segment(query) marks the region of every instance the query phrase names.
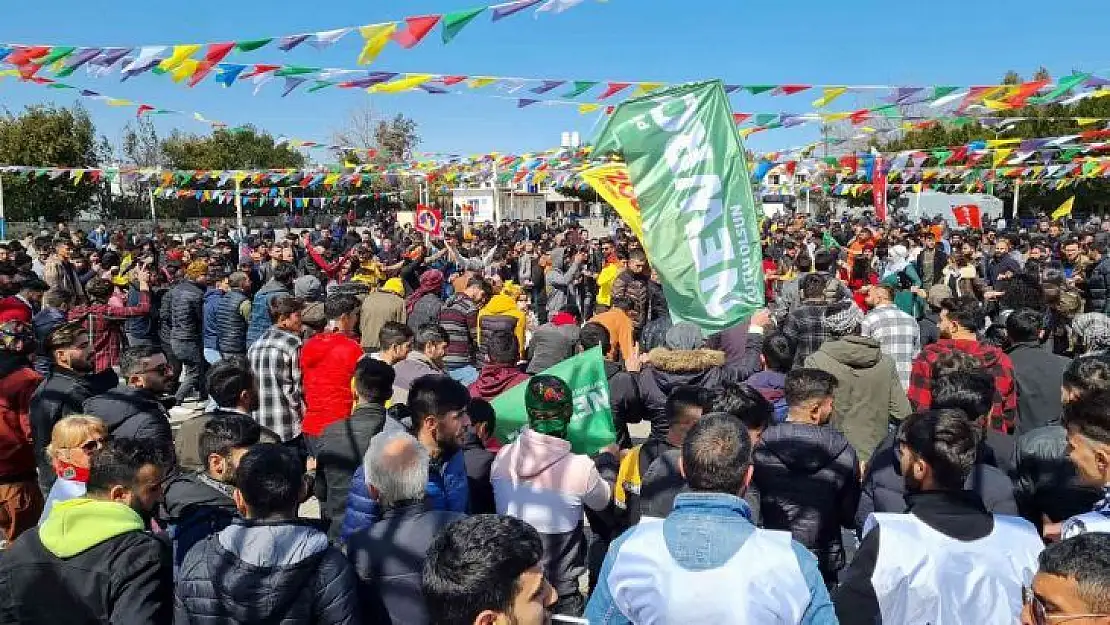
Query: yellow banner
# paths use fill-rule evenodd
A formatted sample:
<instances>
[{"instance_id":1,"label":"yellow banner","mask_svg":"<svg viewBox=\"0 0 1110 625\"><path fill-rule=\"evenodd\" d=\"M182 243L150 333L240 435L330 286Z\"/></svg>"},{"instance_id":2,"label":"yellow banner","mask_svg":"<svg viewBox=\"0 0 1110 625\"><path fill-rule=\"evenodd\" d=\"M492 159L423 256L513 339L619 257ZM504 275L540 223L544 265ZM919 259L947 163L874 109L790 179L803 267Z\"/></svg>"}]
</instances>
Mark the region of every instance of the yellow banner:
<instances>
[{"instance_id":1,"label":"yellow banner","mask_svg":"<svg viewBox=\"0 0 1110 625\"><path fill-rule=\"evenodd\" d=\"M611 205L632 230L636 237L642 242L644 238L642 220L640 209L626 164L620 163L612 163L592 168L580 173L583 178L603 199Z\"/></svg>"}]
</instances>

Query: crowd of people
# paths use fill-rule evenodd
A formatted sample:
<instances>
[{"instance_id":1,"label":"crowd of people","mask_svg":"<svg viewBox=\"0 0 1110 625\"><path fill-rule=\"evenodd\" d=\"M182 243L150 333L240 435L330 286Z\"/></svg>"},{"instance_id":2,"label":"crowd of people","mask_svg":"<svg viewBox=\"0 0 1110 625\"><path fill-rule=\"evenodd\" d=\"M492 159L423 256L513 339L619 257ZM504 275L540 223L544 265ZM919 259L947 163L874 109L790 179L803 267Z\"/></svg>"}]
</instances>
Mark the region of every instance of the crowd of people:
<instances>
[{"instance_id":1,"label":"crowd of people","mask_svg":"<svg viewBox=\"0 0 1110 625\"><path fill-rule=\"evenodd\" d=\"M524 222L477 226L449 223L437 239L387 220L335 220L303 230L236 232L223 224L183 237L99 227L86 234L67 224L0 248L0 623L69 624L375 623L464 625L582 623L1013 624L1110 624L1110 508L1110 221L1072 227L1042 219L1025 229L951 230L942 223L816 222L801 216L765 221L762 235L767 307L735 327L710 335L672 315L642 243L620 226L600 236L571 222ZM603 354L615 440L590 455L576 453L568 435L575 411L574 389L548 369L594 347ZM494 404L507 390L522 386L526 427L505 437Z\"/></svg>"}]
</instances>

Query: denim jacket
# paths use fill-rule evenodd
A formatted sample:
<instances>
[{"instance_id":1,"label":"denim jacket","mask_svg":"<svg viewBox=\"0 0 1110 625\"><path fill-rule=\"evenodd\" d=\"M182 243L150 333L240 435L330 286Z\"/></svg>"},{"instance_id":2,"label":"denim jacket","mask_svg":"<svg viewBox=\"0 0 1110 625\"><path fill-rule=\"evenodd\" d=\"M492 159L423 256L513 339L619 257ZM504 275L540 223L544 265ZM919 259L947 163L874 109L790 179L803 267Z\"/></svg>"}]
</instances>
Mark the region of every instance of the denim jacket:
<instances>
[{"instance_id":1,"label":"denim jacket","mask_svg":"<svg viewBox=\"0 0 1110 625\"><path fill-rule=\"evenodd\" d=\"M637 622L663 622L681 618L689 622L713 622L717 625L754 625L767 622L795 622L801 625L836 625L837 618L814 556L785 533L758 529L751 523L749 506L739 497L723 494L694 492L677 495L673 512L662 522L644 522L627 531L613 543L606 557L595 592L590 598L585 617L593 625L622 625ZM683 596L665 595L671 589L679 590ZM624 614L628 607L635 606L635 614ZM705 576L708 570L718 571L719 575ZM696 576L696 585L683 579Z\"/></svg>"}]
</instances>

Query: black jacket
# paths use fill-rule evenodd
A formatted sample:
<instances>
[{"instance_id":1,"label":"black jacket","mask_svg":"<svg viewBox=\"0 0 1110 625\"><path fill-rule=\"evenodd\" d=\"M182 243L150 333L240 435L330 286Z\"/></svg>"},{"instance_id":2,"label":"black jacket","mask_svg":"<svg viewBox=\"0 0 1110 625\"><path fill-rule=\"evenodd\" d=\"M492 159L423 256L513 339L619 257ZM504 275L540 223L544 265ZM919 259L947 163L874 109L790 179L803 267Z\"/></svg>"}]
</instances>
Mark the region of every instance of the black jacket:
<instances>
[{"instance_id":1,"label":"black jacket","mask_svg":"<svg viewBox=\"0 0 1110 625\"><path fill-rule=\"evenodd\" d=\"M54 367L53 371L48 375L32 395L29 416L35 453L38 464L39 482L45 493L52 486L56 478L52 463L46 458L45 449L49 443L54 425L63 418L72 414L82 414L85 399L114 387L118 382L118 378L111 368L91 376L81 376L72 371Z\"/></svg>"},{"instance_id":2,"label":"black jacket","mask_svg":"<svg viewBox=\"0 0 1110 625\"><path fill-rule=\"evenodd\" d=\"M246 354L246 338L248 322L240 313L240 306L249 299L247 295L238 289L232 289L220 300L215 312L217 323L221 329L218 340L219 350L223 355Z\"/></svg>"},{"instance_id":3,"label":"black jacket","mask_svg":"<svg viewBox=\"0 0 1110 625\"><path fill-rule=\"evenodd\" d=\"M644 409L639 390L638 374L625 371L624 366L617 362L606 361L604 364L609 386L610 401L614 419L614 425L617 431L617 442L623 449L632 446L632 441L627 425L631 423L640 423L643 419Z\"/></svg>"},{"instance_id":4,"label":"black jacket","mask_svg":"<svg viewBox=\"0 0 1110 625\"><path fill-rule=\"evenodd\" d=\"M1086 312L1101 312L1110 314L1110 257L1102 259L1089 270L1086 278L1085 287L1087 300Z\"/></svg>"},{"instance_id":5,"label":"black jacket","mask_svg":"<svg viewBox=\"0 0 1110 625\"><path fill-rule=\"evenodd\" d=\"M383 406L366 404L360 404L349 418L334 423L325 428L316 444L316 454L317 466L315 492L320 504L321 516L330 523L328 533L333 540L338 537L343 520L351 478L361 464L372 437L382 431L385 421L385 410Z\"/></svg>"},{"instance_id":6,"label":"black jacket","mask_svg":"<svg viewBox=\"0 0 1110 625\"><path fill-rule=\"evenodd\" d=\"M887 512L900 513L906 511L908 499L900 466L900 453L896 444L896 433L889 433L877 447L869 462L863 481L863 489L856 515L856 525L861 531L869 515L875 512ZM964 486L978 497L988 511L994 514L1016 515L1018 511L1012 483L1006 472L993 465L994 455L984 442L980 451L983 462L977 463Z\"/></svg>"},{"instance_id":7,"label":"black jacket","mask_svg":"<svg viewBox=\"0 0 1110 625\"><path fill-rule=\"evenodd\" d=\"M496 508L491 479L491 467L496 453L485 448L477 436L472 433L467 433L462 446L468 481L469 509L469 514L496 514Z\"/></svg>"},{"instance_id":8,"label":"black jacket","mask_svg":"<svg viewBox=\"0 0 1110 625\"><path fill-rule=\"evenodd\" d=\"M1102 494L1101 489L1084 486L1079 480L1074 464L1068 459L1065 427L1058 425L1050 425L1038 428L1018 437L1013 478L1017 503L1021 515L1038 527L1042 526L1044 515L1052 522L1060 522L1072 516L1090 511Z\"/></svg>"},{"instance_id":9,"label":"black jacket","mask_svg":"<svg viewBox=\"0 0 1110 625\"><path fill-rule=\"evenodd\" d=\"M930 311L926 311L923 317L918 320L920 335L921 346L923 347L936 343L939 339L939 313L935 313Z\"/></svg>"},{"instance_id":10,"label":"black jacket","mask_svg":"<svg viewBox=\"0 0 1110 625\"><path fill-rule=\"evenodd\" d=\"M169 548L164 542L145 532L129 531L104 540L72 556L60 557L46 548L40 538L40 527L24 533L0 558L0 623L26 625L150 625L171 622L173 584ZM81 531L70 527L69 532Z\"/></svg>"},{"instance_id":11,"label":"black jacket","mask_svg":"<svg viewBox=\"0 0 1110 625\"><path fill-rule=\"evenodd\" d=\"M353 625L360 623L356 592L356 579L349 563L338 549L330 545L325 534L306 522L292 520L268 522L240 520L197 544L186 557L177 580L174 613L174 625L238 625L242 623L266 623L270 625L305 625L323 623L331 625Z\"/></svg>"},{"instance_id":12,"label":"black jacket","mask_svg":"<svg viewBox=\"0 0 1110 625\"><path fill-rule=\"evenodd\" d=\"M224 529L239 517L232 495L235 487L220 483L204 474L191 472L178 472L167 480L163 488L163 502L158 515L159 524L169 529L173 539L174 565L180 566L190 549L200 541Z\"/></svg>"},{"instance_id":13,"label":"black jacket","mask_svg":"<svg viewBox=\"0 0 1110 625\"><path fill-rule=\"evenodd\" d=\"M382 518L370 527L351 536L348 542L348 557L358 578L358 595L364 618L363 622L381 625L424 625L430 623L421 589L422 572L427 551L435 537L451 523L466 516L460 513L427 509L426 503L422 502L404 502L383 512Z\"/></svg>"},{"instance_id":14,"label":"black jacket","mask_svg":"<svg viewBox=\"0 0 1110 625\"><path fill-rule=\"evenodd\" d=\"M175 355L183 361L196 362L200 361L202 342L204 289L189 280L182 280L173 288L170 308L171 320L171 342Z\"/></svg>"},{"instance_id":15,"label":"black jacket","mask_svg":"<svg viewBox=\"0 0 1110 625\"><path fill-rule=\"evenodd\" d=\"M1063 374L1071 362L1067 359L1054 354L1035 343L1016 343L1007 352L1013 364L1013 375L1016 388L1018 407L1016 431L1019 436L1044 425L1059 422L1061 415L1061 387Z\"/></svg>"},{"instance_id":16,"label":"black jacket","mask_svg":"<svg viewBox=\"0 0 1110 625\"><path fill-rule=\"evenodd\" d=\"M933 281L929 284L923 285L926 290L933 285L942 283L943 279L943 270L947 263L948 256L939 245L934 248L935 252L932 265L932 275ZM913 264L919 276L925 276L923 262L925 255L924 249L917 257Z\"/></svg>"},{"instance_id":17,"label":"black jacket","mask_svg":"<svg viewBox=\"0 0 1110 625\"><path fill-rule=\"evenodd\" d=\"M843 434L834 428L787 421L765 431L753 454L754 466L753 482L759 493L763 526L768 529L790 531L794 539L815 554L820 569L826 580L835 582L837 572L846 565L841 528L854 528L854 515L860 495L860 473L858 456Z\"/></svg>"},{"instance_id":18,"label":"black jacket","mask_svg":"<svg viewBox=\"0 0 1110 625\"><path fill-rule=\"evenodd\" d=\"M83 404L83 412L97 417L104 421L110 435L115 438L123 438L143 440L154 445L165 453L167 458L174 458L174 439L168 413L157 397L145 390L126 386L120 386L85 400Z\"/></svg>"},{"instance_id":19,"label":"black jacket","mask_svg":"<svg viewBox=\"0 0 1110 625\"><path fill-rule=\"evenodd\" d=\"M906 496L908 511L935 530L955 539L963 541L978 540L990 534L994 528L994 518L977 495L968 491L952 492L924 492ZM880 543L880 528L876 525L864 538L853 560L841 580L841 584L833 593L833 600L837 616L841 625L874 625L881 622L878 602L871 580L877 561Z\"/></svg>"}]
</instances>

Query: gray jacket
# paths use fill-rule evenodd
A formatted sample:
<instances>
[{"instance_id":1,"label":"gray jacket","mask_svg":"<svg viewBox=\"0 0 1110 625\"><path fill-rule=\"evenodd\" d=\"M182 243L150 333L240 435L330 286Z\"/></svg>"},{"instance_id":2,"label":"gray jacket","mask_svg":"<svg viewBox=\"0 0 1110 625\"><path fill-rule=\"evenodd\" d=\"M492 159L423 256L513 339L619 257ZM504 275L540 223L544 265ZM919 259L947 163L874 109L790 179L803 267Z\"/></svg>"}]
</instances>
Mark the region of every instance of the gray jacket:
<instances>
[{"instance_id":1,"label":"gray jacket","mask_svg":"<svg viewBox=\"0 0 1110 625\"><path fill-rule=\"evenodd\" d=\"M392 404L406 403L409 390L412 384L417 378L427 375L443 374L443 371L424 354L415 350L410 352L406 359L398 362L394 366L395 375L394 392L392 399Z\"/></svg>"},{"instance_id":2,"label":"gray jacket","mask_svg":"<svg viewBox=\"0 0 1110 625\"><path fill-rule=\"evenodd\" d=\"M574 355L579 336L580 330L576 325L566 325L558 326L548 323L536 328L527 350L528 366L526 370L528 374L537 374Z\"/></svg>"},{"instance_id":3,"label":"gray jacket","mask_svg":"<svg viewBox=\"0 0 1110 625\"><path fill-rule=\"evenodd\" d=\"M548 292L547 310L550 317L558 313L570 300L570 291L574 281L578 276L581 270L581 264L576 262L567 267L565 256L566 248L555 248L551 253L552 265L546 277Z\"/></svg>"}]
</instances>

